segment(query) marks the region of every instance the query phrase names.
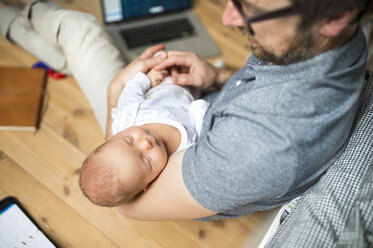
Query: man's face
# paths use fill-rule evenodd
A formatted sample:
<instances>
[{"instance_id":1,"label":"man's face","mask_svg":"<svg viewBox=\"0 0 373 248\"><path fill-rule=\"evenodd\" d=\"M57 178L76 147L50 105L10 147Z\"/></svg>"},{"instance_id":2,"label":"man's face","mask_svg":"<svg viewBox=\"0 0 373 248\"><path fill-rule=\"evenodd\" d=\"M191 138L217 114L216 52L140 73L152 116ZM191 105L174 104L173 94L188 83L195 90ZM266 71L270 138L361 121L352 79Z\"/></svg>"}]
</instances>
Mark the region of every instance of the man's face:
<instances>
[{"instance_id":1,"label":"man's face","mask_svg":"<svg viewBox=\"0 0 373 248\"><path fill-rule=\"evenodd\" d=\"M251 25L255 33L254 36L249 34L243 17L230 0L229 0L222 18L224 24L228 26L236 26L244 33L251 45L251 48L256 57L264 61L276 64L288 64L299 61L312 56L316 47L315 33L310 30L303 32L299 32L298 27L301 21L301 17L295 14L252 23ZM283 8L291 6L290 0L240 0L244 15L250 17L256 16Z\"/></svg>"}]
</instances>

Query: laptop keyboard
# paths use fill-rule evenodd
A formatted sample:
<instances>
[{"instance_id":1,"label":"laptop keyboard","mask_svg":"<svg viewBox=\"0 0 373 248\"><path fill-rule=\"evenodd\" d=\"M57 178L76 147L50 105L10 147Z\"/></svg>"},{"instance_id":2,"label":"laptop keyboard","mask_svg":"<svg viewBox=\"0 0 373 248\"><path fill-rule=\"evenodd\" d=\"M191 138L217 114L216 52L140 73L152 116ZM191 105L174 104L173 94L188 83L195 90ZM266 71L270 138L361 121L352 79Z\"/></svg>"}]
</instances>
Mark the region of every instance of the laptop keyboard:
<instances>
[{"instance_id":1,"label":"laptop keyboard","mask_svg":"<svg viewBox=\"0 0 373 248\"><path fill-rule=\"evenodd\" d=\"M195 31L189 20L185 18L186 19L181 19L164 22L145 26L122 30L120 33L125 40L129 48L134 48L155 43L157 43L193 35Z\"/></svg>"}]
</instances>

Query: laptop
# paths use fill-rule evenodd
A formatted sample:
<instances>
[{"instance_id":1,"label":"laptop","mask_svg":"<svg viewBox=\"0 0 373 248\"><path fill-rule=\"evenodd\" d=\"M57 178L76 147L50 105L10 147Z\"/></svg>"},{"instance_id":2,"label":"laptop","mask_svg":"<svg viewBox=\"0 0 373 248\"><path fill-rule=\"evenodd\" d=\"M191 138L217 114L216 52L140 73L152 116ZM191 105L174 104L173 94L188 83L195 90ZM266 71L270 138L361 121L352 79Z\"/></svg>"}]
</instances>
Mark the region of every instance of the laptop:
<instances>
[{"instance_id":1,"label":"laptop","mask_svg":"<svg viewBox=\"0 0 373 248\"><path fill-rule=\"evenodd\" d=\"M126 60L131 61L137 57L147 48L153 45L162 43L166 45L166 50L192 51L203 57L208 57L220 54L220 50L209 35L198 18L194 13L191 7L191 0L101 0L104 20L107 31L123 54Z\"/></svg>"}]
</instances>

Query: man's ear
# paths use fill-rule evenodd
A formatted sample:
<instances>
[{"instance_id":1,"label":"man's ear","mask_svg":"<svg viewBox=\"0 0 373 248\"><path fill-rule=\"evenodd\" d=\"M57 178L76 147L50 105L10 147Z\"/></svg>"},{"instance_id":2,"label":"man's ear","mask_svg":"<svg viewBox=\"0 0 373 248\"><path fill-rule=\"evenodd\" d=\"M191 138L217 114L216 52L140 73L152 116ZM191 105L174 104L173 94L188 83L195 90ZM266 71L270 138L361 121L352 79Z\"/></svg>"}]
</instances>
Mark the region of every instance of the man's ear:
<instances>
[{"instance_id":1,"label":"man's ear","mask_svg":"<svg viewBox=\"0 0 373 248\"><path fill-rule=\"evenodd\" d=\"M330 17L322 27L321 26L320 33L323 35L330 38L338 36L344 29L344 28L352 22L355 17L357 10L356 8L352 8L354 9L344 11L339 14L335 15L334 17Z\"/></svg>"}]
</instances>

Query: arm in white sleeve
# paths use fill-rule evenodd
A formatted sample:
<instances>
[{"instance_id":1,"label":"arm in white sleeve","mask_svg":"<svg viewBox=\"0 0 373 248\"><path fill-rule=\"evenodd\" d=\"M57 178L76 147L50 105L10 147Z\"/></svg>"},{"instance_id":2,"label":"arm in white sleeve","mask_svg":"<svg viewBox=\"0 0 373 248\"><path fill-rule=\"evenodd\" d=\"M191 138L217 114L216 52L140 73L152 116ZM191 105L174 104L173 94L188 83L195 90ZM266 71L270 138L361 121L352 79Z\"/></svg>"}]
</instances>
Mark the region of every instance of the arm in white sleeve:
<instances>
[{"instance_id":1,"label":"arm in white sleeve","mask_svg":"<svg viewBox=\"0 0 373 248\"><path fill-rule=\"evenodd\" d=\"M119 98L118 103L118 108L137 102L141 102L145 100L145 95L146 91L150 88L150 80L144 73L140 72L138 72L135 76L134 78L127 82Z\"/></svg>"},{"instance_id":2,"label":"arm in white sleeve","mask_svg":"<svg viewBox=\"0 0 373 248\"><path fill-rule=\"evenodd\" d=\"M117 107L112 109L111 116L112 118L111 131L113 135L133 125L135 121L137 111L139 106L145 99L145 95L146 91L150 88L150 81L148 77L139 71L134 78L127 82L119 98Z\"/></svg>"}]
</instances>

